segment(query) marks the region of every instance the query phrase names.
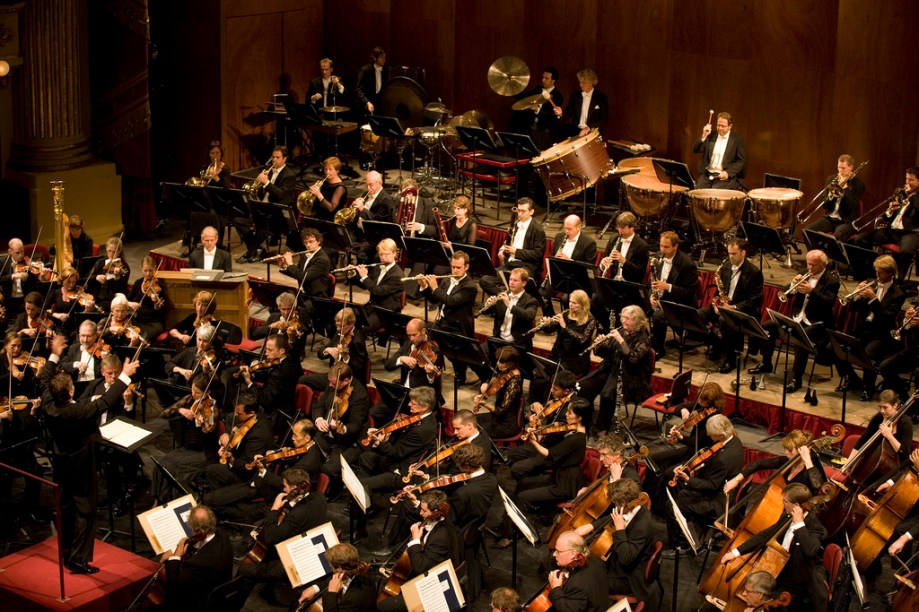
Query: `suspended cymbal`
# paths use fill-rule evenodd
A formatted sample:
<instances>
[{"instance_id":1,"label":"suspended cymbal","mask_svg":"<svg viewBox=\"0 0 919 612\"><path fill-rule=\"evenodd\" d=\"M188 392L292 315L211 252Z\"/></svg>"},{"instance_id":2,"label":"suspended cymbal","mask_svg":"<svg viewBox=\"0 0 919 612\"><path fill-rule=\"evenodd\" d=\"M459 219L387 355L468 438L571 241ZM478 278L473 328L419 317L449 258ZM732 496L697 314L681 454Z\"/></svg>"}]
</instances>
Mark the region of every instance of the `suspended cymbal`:
<instances>
[{"instance_id":1,"label":"suspended cymbal","mask_svg":"<svg viewBox=\"0 0 919 612\"><path fill-rule=\"evenodd\" d=\"M532 107L538 107L547 100L541 94L535 94L535 95L522 99L512 105L512 109L519 111L528 109Z\"/></svg>"},{"instance_id":2,"label":"suspended cymbal","mask_svg":"<svg viewBox=\"0 0 919 612\"><path fill-rule=\"evenodd\" d=\"M438 101L429 103L425 108L426 113L427 112L445 114L450 114L452 111L446 108L446 106L442 102Z\"/></svg>"},{"instance_id":3,"label":"suspended cymbal","mask_svg":"<svg viewBox=\"0 0 919 612\"><path fill-rule=\"evenodd\" d=\"M504 96L513 96L523 91L528 86L530 74L529 69L525 62L519 58L512 56L505 56L497 59L489 68L487 76L489 85L495 93Z\"/></svg>"},{"instance_id":4,"label":"suspended cymbal","mask_svg":"<svg viewBox=\"0 0 919 612\"><path fill-rule=\"evenodd\" d=\"M319 109L321 112L336 113L341 113L349 111L350 109L349 107L341 106L326 106Z\"/></svg>"},{"instance_id":5,"label":"suspended cymbal","mask_svg":"<svg viewBox=\"0 0 919 612\"><path fill-rule=\"evenodd\" d=\"M470 110L457 117L454 117L449 124L456 126L473 127L488 129L493 128L493 123L484 112L477 110Z\"/></svg>"}]
</instances>

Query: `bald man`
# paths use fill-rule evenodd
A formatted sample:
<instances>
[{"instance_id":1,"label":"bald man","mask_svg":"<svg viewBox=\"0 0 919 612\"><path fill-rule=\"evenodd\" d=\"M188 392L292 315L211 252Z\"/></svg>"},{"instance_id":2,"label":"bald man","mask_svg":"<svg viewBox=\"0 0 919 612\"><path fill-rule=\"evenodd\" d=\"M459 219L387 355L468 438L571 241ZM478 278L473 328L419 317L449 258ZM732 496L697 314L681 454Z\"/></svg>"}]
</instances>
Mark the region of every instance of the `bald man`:
<instances>
[{"instance_id":1,"label":"bald man","mask_svg":"<svg viewBox=\"0 0 919 612\"><path fill-rule=\"evenodd\" d=\"M5 299L4 303L7 313L7 319L12 320L24 311L24 297L29 293L38 289L38 281L36 275L31 274L27 271L17 271L16 264L23 262L26 255L23 242L17 238L12 238L8 244L8 253L0 265L0 288Z\"/></svg>"},{"instance_id":2,"label":"bald man","mask_svg":"<svg viewBox=\"0 0 919 612\"><path fill-rule=\"evenodd\" d=\"M552 257L573 261L583 262L591 266L595 264L597 249L595 240L584 233L581 219L576 215L571 214L565 218L563 224L563 230L554 237L552 249ZM544 301L544 314L549 317L554 316L555 310L551 299L553 295L554 290L547 276L541 290ZM562 296L562 303L567 303L567 296ZM585 288L589 293L589 289Z\"/></svg>"},{"instance_id":3,"label":"bald man","mask_svg":"<svg viewBox=\"0 0 919 612\"><path fill-rule=\"evenodd\" d=\"M383 177L378 171L369 171L364 177L367 193L364 197L356 199L353 203L353 207L359 211L359 219L365 220L393 222L393 200L389 193L383 189Z\"/></svg>"}]
</instances>

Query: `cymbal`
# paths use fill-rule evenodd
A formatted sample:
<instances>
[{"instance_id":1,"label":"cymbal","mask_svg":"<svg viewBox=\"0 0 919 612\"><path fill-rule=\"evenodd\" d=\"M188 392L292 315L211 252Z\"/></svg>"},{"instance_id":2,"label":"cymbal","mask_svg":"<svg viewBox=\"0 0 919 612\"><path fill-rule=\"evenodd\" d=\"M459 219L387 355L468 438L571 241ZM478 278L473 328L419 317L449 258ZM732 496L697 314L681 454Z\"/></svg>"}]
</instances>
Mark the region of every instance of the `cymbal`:
<instances>
[{"instance_id":1,"label":"cymbal","mask_svg":"<svg viewBox=\"0 0 919 612\"><path fill-rule=\"evenodd\" d=\"M529 68L522 59L512 56L504 56L494 61L488 70L487 77L489 85L495 93L504 96L513 96L523 91L529 82L530 74Z\"/></svg>"},{"instance_id":2,"label":"cymbal","mask_svg":"<svg viewBox=\"0 0 919 612\"><path fill-rule=\"evenodd\" d=\"M526 110L532 107L537 107L547 101L540 93L520 100L512 105L512 109L517 111Z\"/></svg>"},{"instance_id":3,"label":"cymbal","mask_svg":"<svg viewBox=\"0 0 919 612\"><path fill-rule=\"evenodd\" d=\"M442 102L439 101L435 102L431 102L425 106L425 111L431 113L450 114L452 111L446 108L446 106Z\"/></svg>"},{"instance_id":4,"label":"cymbal","mask_svg":"<svg viewBox=\"0 0 919 612\"><path fill-rule=\"evenodd\" d=\"M337 113L341 113L349 111L350 109L349 107L341 106L328 106L319 108L320 112Z\"/></svg>"},{"instance_id":5,"label":"cymbal","mask_svg":"<svg viewBox=\"0 0 919 612\"><path fill-rule=\"evenodd\" d=\"M470 110L457 117L455 117L451 120L450 124L454 126L473 127L488 129L493 127L493 123L484 112L477 110Z\"/></svg>"}]
</instances>

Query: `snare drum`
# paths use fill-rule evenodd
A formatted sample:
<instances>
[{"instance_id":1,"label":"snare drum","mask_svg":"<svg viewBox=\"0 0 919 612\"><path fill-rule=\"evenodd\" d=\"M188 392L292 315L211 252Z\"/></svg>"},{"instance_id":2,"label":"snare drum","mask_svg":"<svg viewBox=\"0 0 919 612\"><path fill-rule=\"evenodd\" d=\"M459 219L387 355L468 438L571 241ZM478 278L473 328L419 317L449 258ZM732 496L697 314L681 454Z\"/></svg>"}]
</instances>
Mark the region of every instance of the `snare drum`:
<instances>
[{"instance_id":1,"label":"snare drum","mask_svg":"<svg viewBox=\"0 0 919 612\"><path fill-rule=\"evenodd\" d=\"M585 135L568 139L544 151L531 160L531 164L547 188L549 201L559 201L576 194L594 185L601 177L606 175L612 165L605 145L597 129Z\"/></svg>"},{"instance_id":2,"label":"snare drum","mask_svg":"<svg viewBox=\"0 0 919 612\"><path fill-rule=\"evenodd\" d=\"M666 217L670 212L675 211L674 202L678 202L680 193L688 189L684 186L673 185L672 198L669 184L660 182L656 177L645 174L634 174L622 176L622 184L631 211L641 218L646 219L654 219ZM618 167L623 167L622 162Z\"/></svg>"},{"instance_id":3,"label":"snare drum","mask_svg":"<svg viewBox=\"0 0 919 612\"><path fill-rule=\"evenodd\" d=\"M774 229L788 229L794 219L797 208L803 195L801 191L794 189L773 187L771 188L762 188L751 190L747 195L751 200L753 209L764 225Z\"/></svg>"},{"instance_id":4,"label":"snare drum","mask_svg":"<svg viewBox=\"0 0 919 612\"><path fill-rule=\"evenodd\" d=\"M690 200L690 208L693 216L702 230L723 233L734 227L741 219L745 201L745 195L742 191L722 189L696 189L688 192Z\"/></svg>"}]
</instances>

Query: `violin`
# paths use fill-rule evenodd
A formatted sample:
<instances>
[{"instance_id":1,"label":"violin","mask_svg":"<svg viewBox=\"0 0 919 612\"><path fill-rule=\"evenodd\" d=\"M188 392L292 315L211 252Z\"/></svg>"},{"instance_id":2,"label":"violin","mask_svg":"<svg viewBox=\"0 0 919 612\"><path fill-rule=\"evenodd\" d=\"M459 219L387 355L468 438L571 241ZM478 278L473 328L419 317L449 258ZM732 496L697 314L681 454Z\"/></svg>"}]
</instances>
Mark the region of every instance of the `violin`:
<instances>
[{"instance_id":1,"label":"violin","mask_svg":"<svg viewBox=\"0 0 919 612\"><path fill-rule=\"evenodd\" d=\"M102 273L106 276L110 276L117 280L121 278L125 273L126 271L124 263L121 258L112 258L114 259L107 260L102 269Z\"/></svg>"},{"instance_id":2,"label":"violin","mask_svg":"<svg viewBox=\"0 0 919 612\"><path fill-rule=\"evenodd\" d=\"M437 355L428 339L413 347L410 357L419 362L423 362L427 365L433 365L436 375L441 375L443 370L435 365L437 360Z\"/></svg>"},{"instance_id":3,"label":"violin","mask_svg":"<svg viewBox=\"0 0 919 612\"><path fill-rule=\"evenodd\" d=\"M711 406L691 415L678 426L675 431L666 436L665 441L672 446L675 445L680 437L685 437L686 433L709 416L717 411L717 407Z\"/></svg>"},{"instance_id":4,"label":"violin","mask_svg":"<svg viewBox=\"0 0 919 612\"><path fill-rule=\"evenodd\" d=\"M269 551L270 547L265 541L264 531L266 524L258 529L253 531L249 534L253 537L254 542L252 547L241 561L239 566L255 563L261 563ZM291 507L290 503L295 503L309 493L310 487L310 482L308 480L292 488L284 497L284 503L278 511L278 520L277 524L280 525Z\"/></svg>"},{"instance_id":5,"label":"violin","mask_svg":"<svg viewBox=\"0 0 919 612\"><path fill-rule=\"evenodd\" d=\"M268 451L260 460L263 465L306 454L313 446L315 442L311 440L302 447L294 448L285 447L275 451ZM253 470L256 466L256 462L253 461L245 465L246 470Z\"/></svg>"},{"instance_id":6,"label":"violin","mask_svg":"<svg viewBox=\"0 0 919 612\"><path fill-rule=\"evenodd\" d=\"M698 470L713 456L725 446L727 440L723 440L714 444L710 447L701 450L688 462L682 466L683 472L691 477ZM679 480L679 476L675 475L667 484L671 487L675 487Z\"/></svg>"},{"instance_id":7,"label":"violin","mask_svg":"<svg viewBox=\"0 0 919 612\"><path fill-rule=\"evenodd\" d=\"M141 285L142 293L149 296L149 297L156 307L160 307L163 302L161 295L162 289L155 277L149 280L144 280Z\"/></svg>"},{"instance_id":8,"label":"violin","mask_svg":"<svg viewBox=\"0 0 919 612\"><path fill-rule=\"evenodd\" d=\"M448 458L459 448L470 443L470 439L464 439L443 448L437 451L430 456L417 463L413 464L408 468L406 476L402 476L402 481L406 483L410 482L413 476L417 474L423 474L422 470L427 469Z\"/></svg>"},{"instance_id":9,"label":"violin","mask_svg":"<svg viewBox=\"0 0 919 612\"><path fill-rule=\"evenodd\" d=\"M230 455L230 449L238 447L245 436L257 422L257 416L252 416L250 420L239 426L233 428L228 442L225 448L220 454L220 463L226 465L228 462Z\"/></svg>"},{"instance_id":10,"label":"violin","mask_svg":"<svg viewBox=\"0 0 919 612\"><path fill-rule=\"evenodd\" d=\"M196 318L193 324L193 328L197 328L201 325L206 324L210 324L214 321L214 317L208 313L204 315Z\"/></svg>"},{"instance_id":11,"label":"violin","mask_svg":"<svg viewBox=\"0 0 919 612\"><path fill-rule=\"evenodd\" d=\"M43 332L47 335L53 334L54 328L54 322L43 314L34 319L28 320L28 327L31 329L36 329L38 334Z\"/></svg>"},{"instance_id":12,"label":"violin","mask_svg":"<svg viewBox=\"0 0 919 612\"><path fill-rule=\"evenodd\" d=\"M282 362L280 358L271 359L253 362L249 367L250 373L265 370L278 365Z\"/></svg>"},{"instance_id":13,"label":"violin","mask_svg":"<svg viewBox=\"0 0 919 612\"><path fill-rule=\"evenodd\" d=\"M139 399L144 400L146 396L145 394L138 390L135 383L130 383L127 387L125 393L131 393Z\"/></svg>"},{"instance_id":14,"label":"violin","mask_svg":"<svg viewBox=\"0 0 919 612\"><path fill-rule=\"evenodd\" d=\"M215 369L217 362L216 354L213 349L209 349L203 352L197 359L198 363L205 374L210 374Z\"/></svg>"},{"instance_id":15,"label":"violin","mask_svg":"<svg viewBox=\"0 0 919 612\"><path fill-rule=\"evenodd\" d=\"M42 357L33 357L27 352L23 352L18 356L13 358L13 363L18 367L28 367L37 372L41 370L45 365L46 359Z\"/></svg>"},{"instance_id":16,"label":"violin","mask_svg":"<svg viewBox=\"0 0 919 612\"><path fill-rule=\"evenodd\" d=\"M336 425L334 429L335 433L341 435L344 431L345 426L341 419L347 413L349 406L349 399L353 391L353 385L348 385L347 387L337 392L331 404L328 421L335 421Z\"/></svg>"},{"instance_id":17,"label":"violin","mask_svg":"<svg viewBox=\"0 0 919 612\"><path fill-rule=\"evenodd\" d=\"M551 400L544 406L542 410L537 413L534 413L533 418L539 422L555 413L569 402L574 395L575 391L571 391L566 395L560 398Z\"/></svg>"},{"instance_id":18,"label":"violin","mask_svg":"<svg viewBox=\"0 0 919 612\"><path fill-rule=\"evenodd\" d=\"M340 339L338 345L338 356L337 361L342 361L348 356L350 351L349 347L354 335L353 328L352 331L344 335L340 335Z\"/></svg>"},{"instance_id":19,"label":"violin","mask_svg":"<svg viewBox=\"0 0 919 612\"><path fill-rule=\"evenodd\" d=\"M12 400L6 397L0 398L0 406L17 411L21 411L31 407L31 406L37 399L29 399L24 395L14 396Z\"/></svg>"},{"instance_id":20,"label":"violin","mask_svg":"<svg viewBox=\"0 0 919 612\"><path fill-rule=\"evenodd\" d=\"M98 359L100 359L111 352L111 346L103 341L101 337L87 347L86 352Z\"/></svg>"},{"instance_id":21,"label":"violin","mask_svg":"<svg viewBox=\"0 0 919 612\"><path fill-rule=\"evenodd\" d=\"M477 413L482 406L491 411L495 409L484 402L485 400L499 391L515 376L519 375L520 371L515 368L506 371L492 378L485 392L480 395L473 405L472 412Z\"/></svg>"},{"instance_id":22,"label":"violin","mask_svg":"<svg viewBox=\"0 0 919 612\"><path fill-rule=\"evenodd\" d=\"M201 428L202 432L209 433L213 430L216 424L215 419L216 414L214 401L210 396L206 394L201 399L195 400L190 408L197 426Z\"/></svg>"},{"instance_id":23,"label":"violin","mask_svg":"<svg viewBox=\"0 0 919 612\"><path fill-rule=\"evenodd\" d=\"M527 440L532 437L538 436L542 436L557 433L574 431L578 429L578 424L566 424L553 424L537 428L527 429L521 436L521 440Z\"/></svg>"},{"instance_id":24,"label":"violin","mask_svg":"<svg viewBox=\"0 0 919 612\"><path fill-rule=\"evenodd\" d=\"M56 274L52 268L48 267L41 261L37 260L33 260L28 256L24 256L22 260L14 265L16 273L28 273L36 275L42 282L49 282L56 279Z\"/></svg>"},{"instance_id":25,"label":"violin","mask_svg":"<svg viewBox=\"0 0 919 612\"><path fill-rule=\"evenodd\" d=\"M428 490L444 487L468 480L472 477L471 473L462 473L458 474L441 476L437 478L431 479L417 485L405 487L394 495L390 497L390 502L393 504L397 503L404 496L409 493L415 494L422 493Z\"/></svg>"},{"instance_id":26,"label":"violin","mask_svg":"<svg viewBox=\"0 0 919 612\"><path fill-rule=\"evenodd\" d=\"M144 345L148 344L143 336L139 327L135 326L113 323L109 329L111 333L118 336L122 335L129 339L130 343L134 344L136 340L139 343Z\"/></svg>"},{"instance_id":27,"label":"violin","mask_svg":"<svg viewBox=\"0 0 919 612\"><path fill-rule=\"evenodd\" d=\"M406 427L419 421L423 417L422 413L403 417L398 417L391 422L372 434L369 433L365 438L361 440L361 445L366 447L370 445L373 438L377 437L381 438L393 432Z\"/></svg>"}]
</instances>

